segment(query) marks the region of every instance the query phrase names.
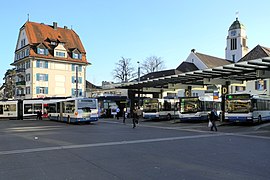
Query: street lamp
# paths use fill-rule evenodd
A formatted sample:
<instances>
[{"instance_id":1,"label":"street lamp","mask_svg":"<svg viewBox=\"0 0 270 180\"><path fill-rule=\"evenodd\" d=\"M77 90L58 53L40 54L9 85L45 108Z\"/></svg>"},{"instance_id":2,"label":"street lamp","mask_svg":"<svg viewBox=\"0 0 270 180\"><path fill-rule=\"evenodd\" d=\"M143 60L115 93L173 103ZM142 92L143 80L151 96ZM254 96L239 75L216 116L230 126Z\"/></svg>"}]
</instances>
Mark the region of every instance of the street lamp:
<instances>
[{"instance_id":1,"label":"street lamp","mask_svg":"<svg viewBox=\"0 0 270 180\"><path fill-rule=\"evenodd\" d=\"M138 67L138 82L140 82L140 63L141 62L137 61ZM140 106L140 90L138 86L138 106Z\"/></svg>"},{"instance_id":2,"label":"street lamp","mask_svg":"<svg viewBox=\"0 0 270 180\"><path fill-rule=\"evenodd\" d=\"M140 82L140 63L141 62L137 61L138 67L138 82Z\"/></svg>"}]
</instances>

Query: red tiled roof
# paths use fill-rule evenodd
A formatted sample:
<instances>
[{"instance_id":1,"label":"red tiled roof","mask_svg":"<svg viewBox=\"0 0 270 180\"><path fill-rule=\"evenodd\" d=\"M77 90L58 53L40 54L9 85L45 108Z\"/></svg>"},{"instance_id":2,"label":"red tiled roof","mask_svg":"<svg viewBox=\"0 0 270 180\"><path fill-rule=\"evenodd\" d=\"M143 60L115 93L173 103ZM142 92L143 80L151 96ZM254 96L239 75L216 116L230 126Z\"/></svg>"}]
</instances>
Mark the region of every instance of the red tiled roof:
<instances>
[{"instance_id":1,"label":"red tiled roof","mask_svg":"<svg viewBox=\"0 0 270 180\"><path fill-rule=\"evenodd\" d=\"M79 37L74 30L65 28L57 27L55 30L53 26L43 24L43 23L30 22L26 22L22 28L24 27L25 29L28 40L31 47L30 54L30 56L43 57L45 57L51 59L70 60L76 62L82 62L87 63L86 57L86 53L82 43ZM64 46L68 53L68 57L66 58L57 58L53 56L53 50L55 46L54 47L50 44L51 42L49 41L55 41L64 43ZM37 44L41 44L42 43L47 47L49 51L49 55L45 56L45 55L36 54L36 53L35 49ZM82 59L80 60L70 58L71 52L70 50L75 50L73 49L78 49L82 54Z\"/></svg>"}]
</instances>

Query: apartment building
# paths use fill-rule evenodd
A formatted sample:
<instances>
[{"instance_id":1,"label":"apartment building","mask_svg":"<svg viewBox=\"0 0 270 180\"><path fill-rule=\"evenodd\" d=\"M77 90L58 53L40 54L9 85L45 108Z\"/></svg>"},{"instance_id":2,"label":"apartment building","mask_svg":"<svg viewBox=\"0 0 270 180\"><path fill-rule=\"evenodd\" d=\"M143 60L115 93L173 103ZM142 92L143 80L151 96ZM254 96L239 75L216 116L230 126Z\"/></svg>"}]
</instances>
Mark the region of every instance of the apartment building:
<instances>
[{"instance_id":1,"label":"apartment building","mask_svg":"<svg viewBox=\"0 0 270 180\"><path fill-rule=\"evenodd\" d=\"M20 29L15 51L15 56L14 61L11 65L15 66L16 72L16 88L15 99L34 98L54 97L65 96L84 96L85 92L86 71L86 67L88 64L86 57L86 52L80 38L75 31L64 26L63 28L57 26L57 22L53 22L53 25L48 25L41 23L31 22L27 21Z\"/></svg>"}]
</instances>

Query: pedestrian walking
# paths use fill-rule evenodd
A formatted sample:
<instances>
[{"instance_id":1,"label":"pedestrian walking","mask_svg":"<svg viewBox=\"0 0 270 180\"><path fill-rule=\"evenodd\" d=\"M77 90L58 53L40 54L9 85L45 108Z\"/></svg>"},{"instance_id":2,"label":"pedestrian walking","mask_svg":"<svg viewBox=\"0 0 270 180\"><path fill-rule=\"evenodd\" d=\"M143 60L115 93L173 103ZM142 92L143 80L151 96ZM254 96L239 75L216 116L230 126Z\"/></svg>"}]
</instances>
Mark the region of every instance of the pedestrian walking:
<instances>
[{"instance_id":1,"label":"pedestrian walking","mask_svg":"<svg viewBox=\"0 0 270 180\"><path fill-rule=\"evenodd\" d=\"M43 111L39 110L37 112L37 120L42 120L42 112Z\"/></svg>"},{"instance_id":2,"label":"pedestrian walking","mask_svg":"<svg viewBox=\"0 0 270 180\"><path fill-rule=\"evenodd\" d=\"M116 114L117 120L119 120L120 110L118 106L116 109Z\"/></svg>"},{"instance_id":3,"label":"pedestrian walking","mask_svg":"<svg viewBox=\"0 0 270 180\"><path fill-rule=\"evenodd\" d=\"M137 107L135 107L133 111L133 120L132 118L133 122L133 128L135 128L137 123L138 123L138 118L137 111Z\"/></svg>"},{"instance_id":4,"label":"pedestrian walking","mask_svg":"<svg viewBox=\"0 0 270 180\"><path fill-rule=\"evenodd\" d=\"M126 116L126 108L124 108L123 111L123 122L124 124L127 117Z\"/></svg>"},{"instance_id":5,"label":"pedestrian walking","mask_svg":"<svg viewBox=\"0 0 270 180\"><path fill-rule=\"evenodd\" d=\"M210 118L211 126L210 130L213 131L214 128L216 132L217 131L216 122L218 120L218 116L217 112L215 108L213 108L210 114Z\"/></svg>"}]
</instances>

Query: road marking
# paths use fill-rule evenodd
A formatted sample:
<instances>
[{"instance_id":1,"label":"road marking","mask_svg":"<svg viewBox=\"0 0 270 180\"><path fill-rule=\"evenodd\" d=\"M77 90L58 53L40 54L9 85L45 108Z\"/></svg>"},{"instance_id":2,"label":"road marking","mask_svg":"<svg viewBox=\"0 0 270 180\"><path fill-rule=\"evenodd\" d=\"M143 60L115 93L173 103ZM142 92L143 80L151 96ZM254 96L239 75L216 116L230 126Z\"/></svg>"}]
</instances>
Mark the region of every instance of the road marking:
<instances>
[{"instance_id":1,"label":"road marking","mask_svg":"<svg viewBox=\"0 0 270 180\"><path fill-rule=\"evenodd\" d=\"M109 146L122 145L131 144L150 143L154 142L171 141L189 139L204 138L208 137L221 136L225 134L205 134L203 135L184 136L178 137L159 138L151 139L134 140L128 141L108 142L104 143L84 144L74 145L58 146L50 147L36 148L24 149L18 150L0 151L0 155L23 154L24 153L39 152L57 150L74 149L83 148L98 147Z\"/></svg>"},{"instance_id":2,"label":"road marking","mask_svg":"<svg viewBox=\"0 0 270 180\"><path fill-rule=\"evenodd\" d=\"M254 128L255 131L261 128L265 127L270 126L270 123L265 123L267 124L262 124L255 127Z\"/></svg>"},{"instance_id":3,"label":"road marking","mask_svg":"<svg viewBox=\"0 0 270 180\"><path fill-rule=\"evenodd\" d=\"M62 126L37 126L33 127L29 126L31 127L19 127L9 128L5 129L5 131L12 132L27 132L38 131L51 130L59 128L62 128Z\"/></svg>"},{"instance_id":4,"label":"road marking","mask_svg":"<svg viewBox=\"0 0 270 180\"><path fill-rule=\"evenodd\" d=\"M210 131L198 130L194 129L190 129L184 126L180 127L164 127L149 125L141 124L141 123L137 126L152 128L162 129L173 130L178 130L192 132L196 132L203 133L208 132ZM102 121L103 123L116 124L122 124L124 123L118 122L114 122ZM127 123L125 124L131 125L133 124L129 124ZM200 127L202 127L201 125Z\"/></svg>"}]
</instances>

